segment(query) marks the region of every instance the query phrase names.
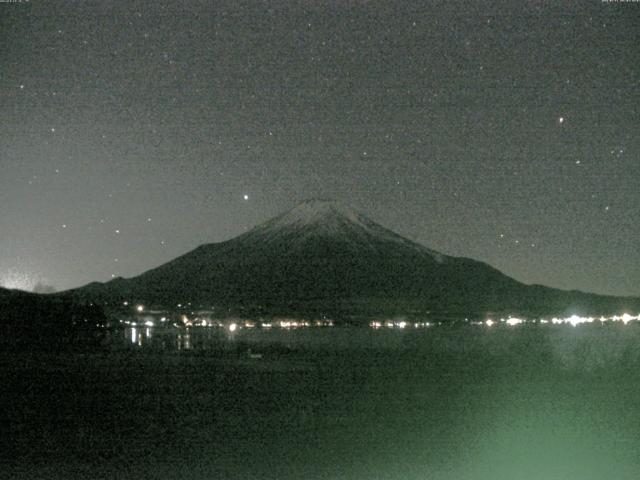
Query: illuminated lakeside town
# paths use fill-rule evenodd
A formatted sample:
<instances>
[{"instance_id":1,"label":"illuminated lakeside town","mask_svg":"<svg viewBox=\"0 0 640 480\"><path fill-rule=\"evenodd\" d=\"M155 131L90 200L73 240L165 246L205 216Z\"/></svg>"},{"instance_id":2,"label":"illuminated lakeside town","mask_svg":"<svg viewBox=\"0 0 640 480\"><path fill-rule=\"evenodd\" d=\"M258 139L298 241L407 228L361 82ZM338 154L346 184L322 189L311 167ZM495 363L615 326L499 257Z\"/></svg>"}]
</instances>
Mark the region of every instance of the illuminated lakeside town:
<instances>
[{"instance_id":1,"label":"illuminated lakeside town","mask_svg":"<svg viewBox=\"0 0 640 480\"><path fill-rule=\"evenodd\" d=\"M563 317L531 318L512 316L489 318L482 320L463 318L444 318L429 320L410 320L403 316L352 323L338 321L325 317L312 320L277 316L266 319L244 319L237 316L230 316L226 318L215 318L215 310L195 310L188 313L153 309L148 309L143 305L139 304L131 307L130 315L118 318L117 325L108 325L124 331L124 337L134 345L143 346L155 335L165 335L169 332L173 331L179 349L191 350L191 332L213 331L224 335L226 340L233 341L234 336L243 332L259 331L309 329L339 327L368 328L372 330L416 330L444 328L455 326L483 327L488 329L501 328L511 328L523 325L556 326L567 326L576 327L592 324L627 324L640 321L640 315L627 314L604 316L584 316L574 315ZM122 306L129 307L128 301ZM181 303L177 308L183 308Z\"/></svg>"},{"instance_id":2,"label":"illuminated lakeside town","mask_svg":"<svg viewBox=\"0 0 640 480\"><path fill-rule=\"evenodd\" d=\"M213 317L215 310L193 311L189 314L181 313L171 313L165 310L147 310L144 305L136 305L131 317L126 319L119 319L119 323L132 327L141 326L149 327L172 326L176 328L191 327L208 327L227 328L231 332L244 328L250 329L257 328L269 329L274 327L286 329L295 328L324 327L332 327L339 323L324 316L320 319L313 320L275 317L269 320L245 320L235 317L219 319ZM597 322L621 322L625 324L634 321L640 321L640 314L634 316L628 313L624 313L620 315L600 316L585 316L573 315L566 317L527 318L509 315L505 317L493 318L487 318L483 320L471 320L467 318L447 318L446 320L414 321L407 320L403 317L381 320L369 320L368 325L372 329L389 328L403 329L408 328L425 328L437 326L464 323L472 325L491 327L501 325L514 326L524 324L548 324L559 325L566 324L575 326ZM124 307L128 306L128 302L124 302ZM183 307L179 303L178 308Z\"/></svg>"}]
</instances>

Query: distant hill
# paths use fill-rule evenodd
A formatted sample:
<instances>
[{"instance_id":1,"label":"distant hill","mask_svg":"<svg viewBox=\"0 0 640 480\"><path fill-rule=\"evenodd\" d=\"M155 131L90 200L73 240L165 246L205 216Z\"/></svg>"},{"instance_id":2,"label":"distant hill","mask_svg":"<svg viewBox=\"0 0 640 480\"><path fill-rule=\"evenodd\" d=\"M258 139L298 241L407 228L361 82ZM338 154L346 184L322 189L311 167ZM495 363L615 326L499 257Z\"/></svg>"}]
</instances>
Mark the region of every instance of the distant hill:
<instances>
[{"instance_id":1,"label":"distant hill","mask_svg":"<svg viewBox=\"0 0 640 480\"><path fill-rule=\"evenodd\" d=\"M238 237L224 242L204 245L163 265L130 279L119 278L106 283L95 283L63 293L79 301L93 301L115 304L125 301L174 307L178 304L211 305L253 313L357 315L424 314L447 316L467 316L493 314L605 314L640 309L640 299L605 296L524 284L479 261L445 255L402 237L352 210L330 200L310 200Z\"/></svg>"},{"instance_id":2,"label":"distant hill","mask_svg":"<svg viewBox=\"0 0 640 480\"><path fill-rule=\"evenodd\" d=\"M104 333L102 329L97 327L105 324L106 318L101 307L96 305L82 304L75 304L72 298L37 294L16 290L0 288L0 348L14 349L19 348L53 349L57 350L68 347L75 348L82 345L95 344Z\"/></svg>"}]
</instances>

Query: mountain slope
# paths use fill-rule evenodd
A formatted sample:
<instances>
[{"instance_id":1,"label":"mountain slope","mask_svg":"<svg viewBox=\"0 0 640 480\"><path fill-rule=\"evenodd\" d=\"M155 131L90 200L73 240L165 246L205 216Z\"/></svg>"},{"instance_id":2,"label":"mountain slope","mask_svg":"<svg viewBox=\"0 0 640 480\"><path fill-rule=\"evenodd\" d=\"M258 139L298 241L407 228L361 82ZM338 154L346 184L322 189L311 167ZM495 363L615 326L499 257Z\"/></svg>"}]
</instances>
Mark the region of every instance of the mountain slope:
<instances>
[{"instance_id":1,"label":"mountain slope","mask_svg":"<svg viewBox=\"0 0 640 480\"><path fill-rule=\"evenodd\" d=\"M482 314L486 312L529 313L561 313L565 311L605 313L634 304L634 300L562 291L539 286L527 286L478 261L444 255L402 237L338 203L325 200L311 200L229 241L202 246L165 264L131 279L119 279L103 284L94 283L70 292L75 298L108 302L136 301L172 307L179 303L239 307L260 312L294 313L397 314L428 311L454 315Z\"/></svg>"}]
</instances>

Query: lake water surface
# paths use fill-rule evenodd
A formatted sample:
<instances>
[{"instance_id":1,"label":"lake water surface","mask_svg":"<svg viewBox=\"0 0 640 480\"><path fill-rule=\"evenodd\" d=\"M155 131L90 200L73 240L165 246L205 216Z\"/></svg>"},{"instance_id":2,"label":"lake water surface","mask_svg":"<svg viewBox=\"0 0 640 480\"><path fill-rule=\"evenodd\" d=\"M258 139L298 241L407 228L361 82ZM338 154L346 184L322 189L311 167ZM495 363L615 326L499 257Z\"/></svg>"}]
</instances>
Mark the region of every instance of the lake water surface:
<instances>
[{"instance_id":1,"label":"lake water surface","mask_svg":"<svg viewBox=\"0 0 640 480\"><path fill-rule=\"evenodd\" d=\"M344 327L271 331L210 329L127 331L117 333L124 346L93 353L17 353L0 355L1 407L1 478L58 478L313 479L568 480L637 479L640 468L640 385L638 351L640 328L631 325L500 329L452 328L402 331ZM262 354L262 358L250 358L248 350Z\"/></svg>"}]
</instances>

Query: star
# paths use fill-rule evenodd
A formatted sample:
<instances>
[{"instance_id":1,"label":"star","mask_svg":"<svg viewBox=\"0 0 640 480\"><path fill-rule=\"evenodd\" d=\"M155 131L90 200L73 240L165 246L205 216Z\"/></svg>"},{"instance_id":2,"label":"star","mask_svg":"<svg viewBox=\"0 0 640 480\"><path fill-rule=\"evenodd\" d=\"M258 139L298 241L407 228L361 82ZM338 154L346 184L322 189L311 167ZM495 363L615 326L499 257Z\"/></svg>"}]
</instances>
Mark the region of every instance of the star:
<instances>
[{"instance_id":1,"label":"star","mask_svg":"<svg viewBox=\"0 0 640 480\"><path fill-rule=\"evenodd\" d=\"M246 194L243 196L244 200L248 200L249 198L250 197Z\"/></svg>"},{"instance_id":2,"label":"star","mask_svg":"<svg viewBox=\"0 0 640 480\"><path fill-rule=\"evenodd\" d=\"M20 90L24 90L25 86L26 85L22 84L19 86Z\"/></svg>"},{"instance_id":3,"label":"star","mask_svg":"<svg viewBox=\"0 0 640 480\"><path fill-rule=\"evenodd\" d=\"M563 124L565 120L565 118L561 116L560 118L559 116L558 122L559 124Z\"/></svg>"}]
</instances>

